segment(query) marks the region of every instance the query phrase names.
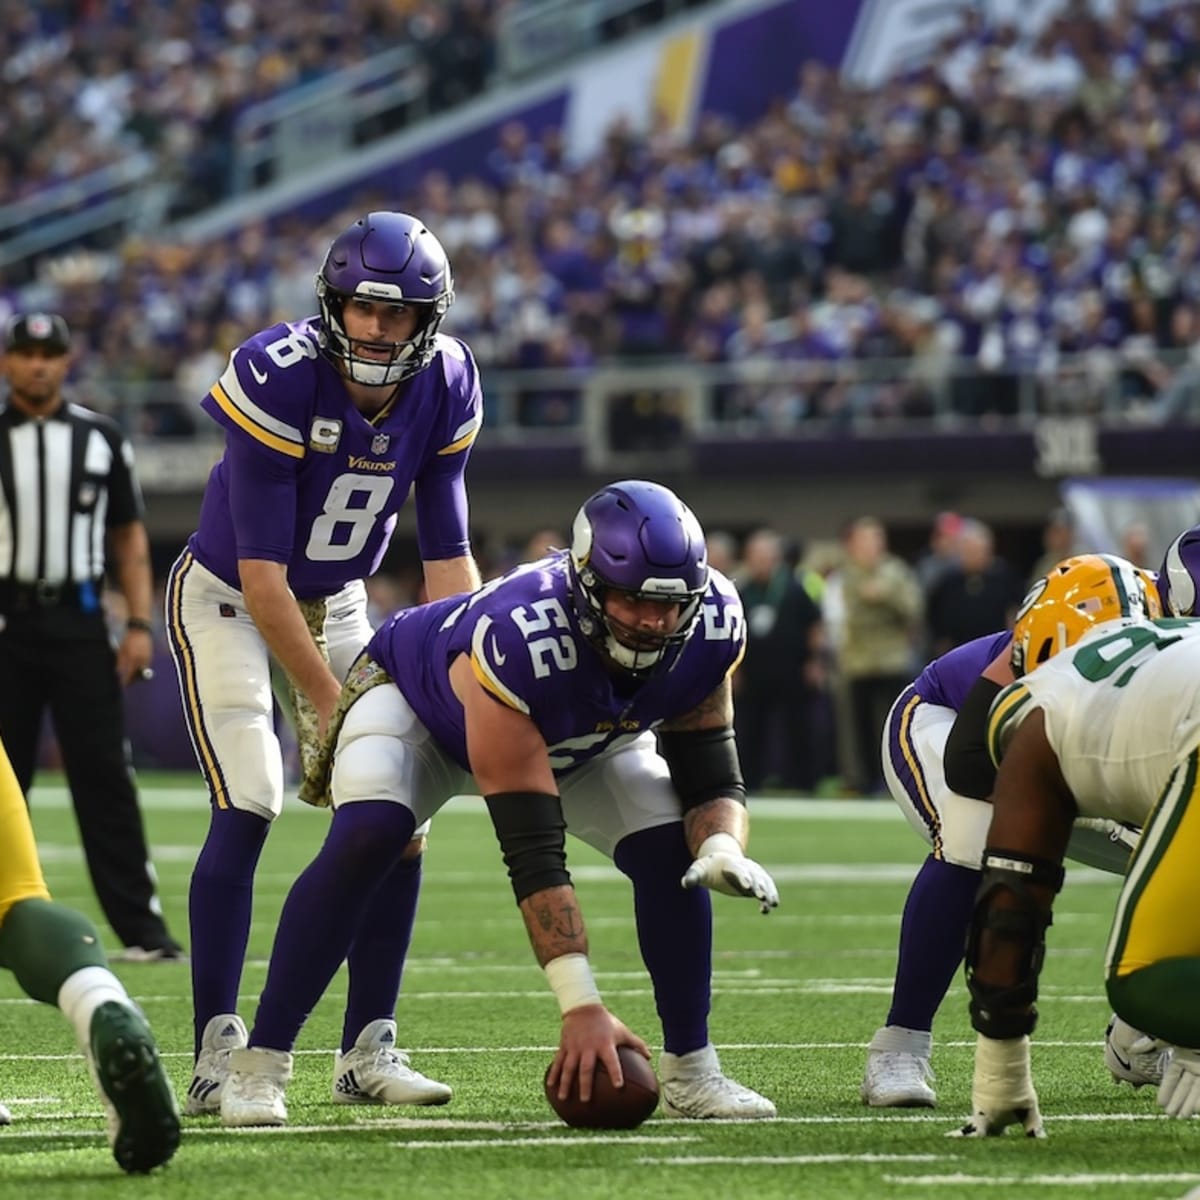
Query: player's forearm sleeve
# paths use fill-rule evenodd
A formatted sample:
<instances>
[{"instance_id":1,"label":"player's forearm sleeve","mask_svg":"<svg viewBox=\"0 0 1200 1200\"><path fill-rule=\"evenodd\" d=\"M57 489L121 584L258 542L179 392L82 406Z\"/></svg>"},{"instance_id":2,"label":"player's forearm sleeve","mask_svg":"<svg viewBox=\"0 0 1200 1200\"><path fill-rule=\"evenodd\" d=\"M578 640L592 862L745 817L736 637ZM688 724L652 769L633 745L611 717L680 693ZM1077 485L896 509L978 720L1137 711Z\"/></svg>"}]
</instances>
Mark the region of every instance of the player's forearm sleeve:
<instances>
[{"instance_id":1,"label":"player's forearm sleeve","mask_svg":"<svg viewBox=\"0 0 1200 1200\"><path fill-rule=\"evenodd\" d=\"M960 795L984 800L991 792L996 778L996 769L988 753L986 736L988 714L992 702L1000 690L1000 685L981 676L975 683L959 710L948 737L944 753L943 767L947 785Z\"/></svg>"}]
</instances>

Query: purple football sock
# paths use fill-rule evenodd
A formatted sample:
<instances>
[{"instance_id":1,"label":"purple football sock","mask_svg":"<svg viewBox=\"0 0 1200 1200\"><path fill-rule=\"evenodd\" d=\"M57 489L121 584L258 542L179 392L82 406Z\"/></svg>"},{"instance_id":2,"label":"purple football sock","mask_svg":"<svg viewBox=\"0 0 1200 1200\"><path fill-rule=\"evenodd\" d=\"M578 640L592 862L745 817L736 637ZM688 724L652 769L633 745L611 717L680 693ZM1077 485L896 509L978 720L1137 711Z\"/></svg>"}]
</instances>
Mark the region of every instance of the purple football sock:
<instances>
[{"instance_id":1,"label":"purple football sock","mask_svg":"<svg viewBox=\"0 0 1200 1200\"><path fill-rule=\"evenodd\" d=\"M707 889L684 890L679 882L692 861L680 823L640 831L624 838L615 848L614 863L633 883L636 926L642 956L653 983L656 1005L662 1025L665 1050L679 1056L707 1045L711 990L712 923L710 895Z\"/></svg>"},{"instance_id":2,"label":"purple football sock","mask_svg":"<svg viewBox=\"0 0 1200 1200\"><path fill-rule=\"evenodd\" d=\"M199 1054L200 1040L206 1023L216 1015L237 1011L238 992L250 931L255 869L271 824L259 815L233 809L213 809L207 836L192 873L189 894L190 951L195 1031L195 1053Z\"/></svg>"},{"instance_id":3,"label":"purple football sock","mask_svg":"<svg viewBox=\"0 0 1200 1200\"><path fill-rule=\"evenodd\" d=\"M964 956L966 938L981 877L978 871L927 856L909 891L902 918L892 1004L886 1024L929 1032L935 1015Z\"/></svg>"},{"instance_id":4,"label":"purple football sock","mask_svg":"<svg viewBox=\"0 0 1200 1200\"><path fill-rule=\"evenodd\" d=\"M416 826L412 811L391 801L354 802L337 809L321 851L294 883L283 906L262 994L250 1038L250 1045L290 1051L303 1024L344 961L372 896L400 857Z\"/></svg>"},{"instance_id":5,"label":"purple football sock","mask_svg":"<svg viewBox=\"0 0 1200 1200\"><path fill-rule=\"evenodd\" d=\"M390 1019L395 1011L403 967L411 940L421 884L422 856L399 860L370 899L347 957L349 986L342 1038L342 1052L349 1050L362 1030L375 1019Z\"/></svg>"}]
</instances>

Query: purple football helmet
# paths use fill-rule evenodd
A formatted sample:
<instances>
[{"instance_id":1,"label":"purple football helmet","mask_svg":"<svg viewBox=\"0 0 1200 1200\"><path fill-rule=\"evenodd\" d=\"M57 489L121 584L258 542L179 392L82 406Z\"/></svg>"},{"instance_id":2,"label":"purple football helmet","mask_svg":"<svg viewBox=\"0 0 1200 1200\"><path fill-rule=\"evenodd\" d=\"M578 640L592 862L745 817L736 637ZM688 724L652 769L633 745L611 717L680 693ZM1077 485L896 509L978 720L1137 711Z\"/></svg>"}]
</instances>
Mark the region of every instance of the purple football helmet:
<instances>
[{"instance_id":1,"label":"purple football helmet","mask_svg":"<svg viewBox=\"0 0 1200 1200\"><path fill-rule=\"evenodd\" d=\"M390 386L414 375L429 365L435 353L435 335L454 298L452 275L445 251L435 236L416 218L399 212L377 211L360 218L333 241L315 281L321 320L320 338L322 350L352 382L373 386ZM404 341L372 344L391 353L390 362L356 355L344 326L343 308L349 297L414 306L420 318L414 335Z\"/></svg>"},{"instance_id":2,"label":"purple football helmet","mask_svg":"<svg viewBox=\"0 0 1200 1200\"><path fill-rule=\"evenodd\" d=\"M580 509L573 524L569 569L575 607L583 634L615 664L638 675L672 662L695 627L709 579L705 539L695 515L669 489L652 482L632 480L611 484L592 495ZM678 602L682 608L675 631L661 636L625 629L626 641L616 636L618 625L604 610L604 597L611 588L638 598Z\"/></svg>"},{"instance_id":3,"label":"purple football helmet","mask_svg":"<svg viewBox=\"0 0 1200 1200\"><path fill-rule=\"evenodd\" d=\"M1200 587L1200 530L1199 524L1183 532L1169 546L1158 574L1157 585L1164 615L1171 617L1192 617L1197 615L1197 598Z\"/></svg>"}]
</instances>

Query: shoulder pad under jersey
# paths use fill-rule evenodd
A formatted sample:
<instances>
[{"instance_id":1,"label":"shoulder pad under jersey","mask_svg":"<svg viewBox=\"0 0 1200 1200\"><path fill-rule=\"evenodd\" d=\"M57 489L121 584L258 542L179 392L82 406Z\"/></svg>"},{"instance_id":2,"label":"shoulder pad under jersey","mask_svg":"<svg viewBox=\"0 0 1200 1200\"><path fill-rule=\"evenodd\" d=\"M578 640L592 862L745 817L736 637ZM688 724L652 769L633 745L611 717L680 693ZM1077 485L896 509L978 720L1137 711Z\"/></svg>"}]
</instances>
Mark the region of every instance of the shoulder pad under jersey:
<instances>
[{"instance_id":1,"label":"shoulder pad under jersey","mask_svg":"<svg viewBox=\"0 0 1200 1200\"><path fill-rule=\"evenodd\" d=\"M203 405L228 431L241 433L266 449L294 458L304 457L307 436L306 432L316 394L320 360L315 331L309 322L277 324L254 335L234 350L225 370L206 398Z\"/></svg>"}]
</instances>

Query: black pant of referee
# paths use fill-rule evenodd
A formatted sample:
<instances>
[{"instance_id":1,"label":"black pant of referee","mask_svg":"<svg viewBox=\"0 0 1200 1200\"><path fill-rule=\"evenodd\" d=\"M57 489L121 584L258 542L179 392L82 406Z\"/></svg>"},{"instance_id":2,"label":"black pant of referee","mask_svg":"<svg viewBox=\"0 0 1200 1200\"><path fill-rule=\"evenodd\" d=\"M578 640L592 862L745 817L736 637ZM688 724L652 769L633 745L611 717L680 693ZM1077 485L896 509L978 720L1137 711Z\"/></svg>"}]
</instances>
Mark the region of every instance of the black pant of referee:
<instances>
[{"instance_id":1,"label":"black pant of referee","mask_svg":"<svg viewBox=\"0 0 1200 1200\"><path fill-rule=\"evenodd\" d=\"M34 775L42 718L48 709L61 750L89 871L99 903L116 935L126 947L147 951L146 958L178 957L182 953L163 922L135 787L124 725L123 698L104 614L98 605L88 612L79 604L79 587L1 584L0 589L0 733L23 791L27 796Z\"/></svg>"}]
</instances>

